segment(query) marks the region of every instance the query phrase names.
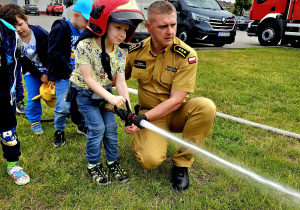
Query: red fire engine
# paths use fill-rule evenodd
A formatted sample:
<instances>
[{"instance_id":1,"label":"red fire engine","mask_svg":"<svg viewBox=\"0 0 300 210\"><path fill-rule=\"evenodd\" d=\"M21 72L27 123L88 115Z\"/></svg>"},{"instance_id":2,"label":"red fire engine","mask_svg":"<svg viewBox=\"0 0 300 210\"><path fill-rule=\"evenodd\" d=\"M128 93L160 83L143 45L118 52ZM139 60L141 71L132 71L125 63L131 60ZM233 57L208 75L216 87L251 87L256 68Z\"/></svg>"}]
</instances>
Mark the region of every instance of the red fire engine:
<instances>
[{"instance_id":1,"label":"red fire engine","mask_svg":"<svg viewBox=\"0 0 300 210\"><path fill-rule=\"evenodd\" d=\"M254 21L249 23L247 31L249 36L258 36L258 39L261 45L266 46L270 46L277 45L282 38L286 42L290 43L294 47L300 48L300 0L254 0L250 12L249 19Z\"/></svg>"}]
</instances>

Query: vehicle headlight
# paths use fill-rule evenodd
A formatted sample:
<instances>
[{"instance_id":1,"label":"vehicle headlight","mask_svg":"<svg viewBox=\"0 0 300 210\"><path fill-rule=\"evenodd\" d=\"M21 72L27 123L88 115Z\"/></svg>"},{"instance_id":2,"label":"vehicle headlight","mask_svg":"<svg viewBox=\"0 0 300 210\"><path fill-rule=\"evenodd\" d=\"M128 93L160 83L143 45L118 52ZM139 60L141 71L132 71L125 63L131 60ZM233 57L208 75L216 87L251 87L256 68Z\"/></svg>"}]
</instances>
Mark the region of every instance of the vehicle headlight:
<instances>
[{"instance_id":1,"label":"vehicle headlight","mask_svg":"<svg viewBox=\"0 0 300 210\"><path fill-rule=\"evenodd\" d=\"M192 16L193 19L200 22L209 22L209 17L205 16L195 13L191 12Z\"/></svg>"}]
</instances>

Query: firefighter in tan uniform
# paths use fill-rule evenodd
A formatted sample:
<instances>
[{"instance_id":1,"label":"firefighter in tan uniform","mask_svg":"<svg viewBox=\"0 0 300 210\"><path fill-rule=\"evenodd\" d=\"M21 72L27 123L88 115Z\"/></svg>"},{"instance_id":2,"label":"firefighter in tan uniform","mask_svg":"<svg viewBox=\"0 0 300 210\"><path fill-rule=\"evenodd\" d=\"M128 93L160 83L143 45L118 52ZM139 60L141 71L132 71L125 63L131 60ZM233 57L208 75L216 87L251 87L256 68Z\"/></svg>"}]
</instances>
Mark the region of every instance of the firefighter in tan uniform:
<instances>
[{"instance_id":1,"label":"firefighter in tan uniform","mask_svg":"<svg viewBox=\"0 0 300 210\"><path fill-rule=\"evenodd\" d=\"M194 91L197 69L197 55L194 50L176 37L176 11L171 3L164 1L157 1L150 5L148 9L148 30L151 35L148 39L129 47L128 52L126 66L126 79L132 77L138 80L138 102L140 106L139 116L144 119L148 120L155 125L165 130L177 133L183 133L183 138L202 146L213 125L214 120L216 113L216 108L213 102L206 98L201 97L189 99L187 94ZM140 129L135 126L127 126L125 129L127 133L134 133L131 144L137 158L144 168L149 169L154 169L166 159L166 155L168 143L168 139L148 129ZM181 147L173 158L174 167L172 172L173 180L173 187L178 190L186 190L189 186L188 169L192 164L194 160L194 152L186 148Z\"/></svg>"}]
</instances>

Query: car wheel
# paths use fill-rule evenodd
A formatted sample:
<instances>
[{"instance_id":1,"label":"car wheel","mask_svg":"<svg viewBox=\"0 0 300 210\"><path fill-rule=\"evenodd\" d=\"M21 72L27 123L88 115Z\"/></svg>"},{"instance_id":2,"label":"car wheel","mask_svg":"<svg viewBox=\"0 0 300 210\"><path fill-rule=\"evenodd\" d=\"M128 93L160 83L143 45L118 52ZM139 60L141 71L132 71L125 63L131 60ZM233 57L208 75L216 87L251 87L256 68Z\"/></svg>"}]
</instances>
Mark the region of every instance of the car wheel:
<instances>
[{"instance_id":1,"label":"car wheel","mask_svg":"<svg viewBox=\"0 0 300 210\"><path fill-rule=\"evenodd\" d=\"M216 47L222 47L226 44L224 43L214 43L213 45Z\"/></svg>"},{"instance_id":2,"label":"car wheel","mask_svg":"<svg viewBox=\"0 0 300 210\"><path fill-rule=\"evenodd\" d=\"M49 15L48 9L47 11L46 9L46 14Z\"/></svg>"},{"instance_id":3,"label":"car wheel","mask_svg":"<svg viewBox=\"0 0 300 210\"><path fill-rule=\"evenodd\" d=\"M52 11L52 16L55 16L55 14L53 10Z\"/></svg>"},{"instance_id":4,"label":"car wheel","mask_svg":"<svg viewBox=\"0 0 300 210\"><path fill-rule=\"evenodd\" d=\"M244 31L246 29L243 27L239 27L239 30Z\"/></svg>"},{"instance_id":5,"label":"car wheel","mask_svg":"<svg viewBox=\"0 0 300 210\"><path fill-rule=\"evenodd\" d=\"M181 40L186 43L189 43L190 42L189 38L189 34L187 29L184 27L183 27L179 29L177 33L177 37Z\"/></svg>"},{"instance_id":6,"label":"car wheel","mask_svg":"<svg viewBox=\"0 0 300 210\"><path fill-rule=\"evenodd\" d=\"M258 39L259 41L262 46L273 46L278 44L280 40L280 31L277 25L273 23L267 23L263 24L258 35Z\"/></svg>"},{"instance_id":7,"label":"car wheel","mask_svg":"<svg viewBox=\"0 0 300 210\"><path fill-rule=\"evenodd\" d=\"M37 13L38 16L41 14Z\"/></svg>"}]
</instances>

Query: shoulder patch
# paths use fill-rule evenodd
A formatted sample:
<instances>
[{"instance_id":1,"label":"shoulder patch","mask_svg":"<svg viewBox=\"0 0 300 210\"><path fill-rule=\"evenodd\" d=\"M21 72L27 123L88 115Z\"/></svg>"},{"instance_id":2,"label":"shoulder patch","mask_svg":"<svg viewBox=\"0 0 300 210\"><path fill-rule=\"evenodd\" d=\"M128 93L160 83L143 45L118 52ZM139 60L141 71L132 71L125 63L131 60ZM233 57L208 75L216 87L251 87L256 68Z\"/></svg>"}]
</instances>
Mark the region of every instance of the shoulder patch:
<instances>
[{"instance_id":1,"label":"shoulder patch","mask_svg":"<svg viewBox=\"0 0 300 210\"><path fill-rule=\"evenodd\" d=\"M189 51L183 47L180 46L176 44L174 44L172 48L172 51L179 53L182 57L186 58L190 52L191 51Z\"/></svg>"},{"instance_id":2,"label":"shoulder patch","mask_svg":"<svg viewBox=\"0 0 300 210\"><path fill-rule=\"evenodd\" d=\"M134 51L143 47L143 42L139 42L139 43L132 45L128 48L128 53L132 53L130 52Z\"/></svg>"}]
</instances>

